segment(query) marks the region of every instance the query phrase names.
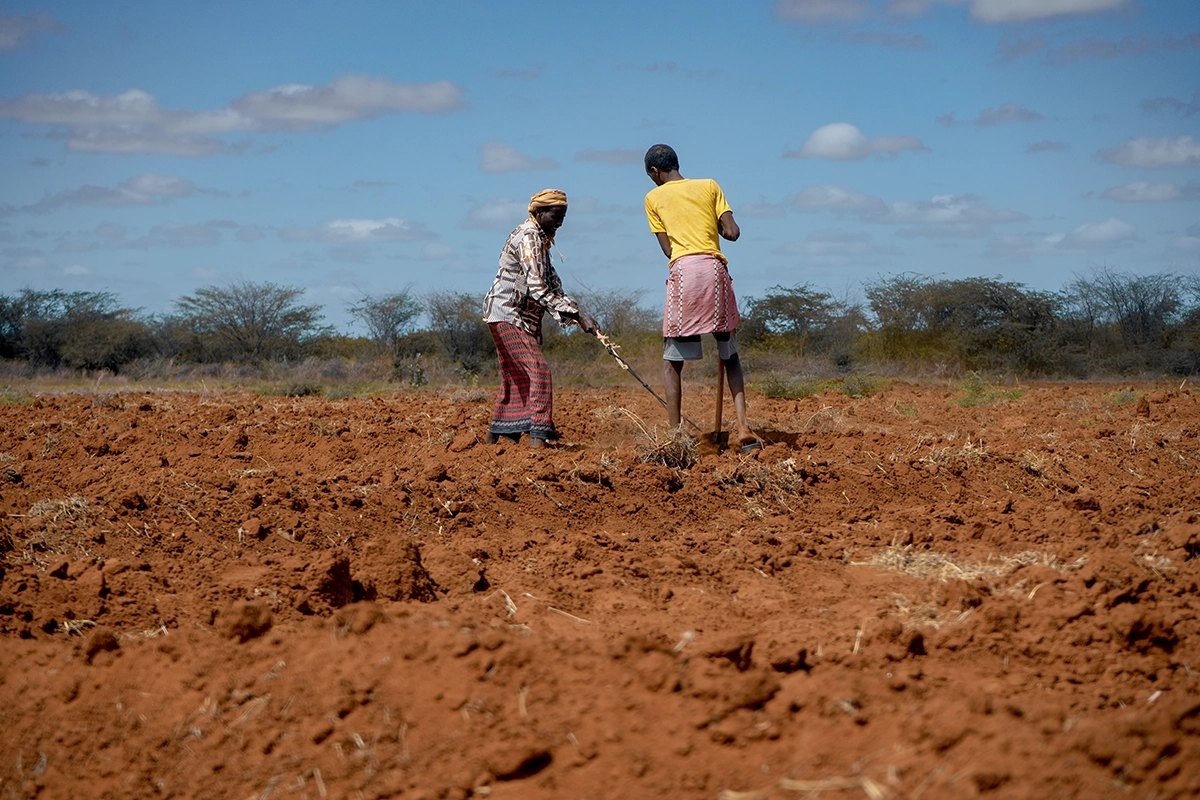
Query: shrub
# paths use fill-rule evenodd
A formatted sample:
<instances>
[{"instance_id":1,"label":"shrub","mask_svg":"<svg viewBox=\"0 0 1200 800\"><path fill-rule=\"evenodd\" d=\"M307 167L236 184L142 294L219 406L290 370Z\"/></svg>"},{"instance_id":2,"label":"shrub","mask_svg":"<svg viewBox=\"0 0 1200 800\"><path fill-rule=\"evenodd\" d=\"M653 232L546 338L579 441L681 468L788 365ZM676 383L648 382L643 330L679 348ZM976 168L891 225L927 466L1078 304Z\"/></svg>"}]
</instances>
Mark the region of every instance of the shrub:
<instances>
[{"instance_id":1,"label":"shrub","mask_svg":"<svg viewBox=\"0 0 1200 800\"><path fill-rule=\"evenodd\" d=\"M964 396L955 400L958 405L965 407L972 407L989 404L1000 401L1018 400L1023 396L1023 392L1018 389L1005 390L999 385L990 385L976 372L971 372L966 380L959 385L960 390L964 392Z\"/></svg>"}]
</instances>

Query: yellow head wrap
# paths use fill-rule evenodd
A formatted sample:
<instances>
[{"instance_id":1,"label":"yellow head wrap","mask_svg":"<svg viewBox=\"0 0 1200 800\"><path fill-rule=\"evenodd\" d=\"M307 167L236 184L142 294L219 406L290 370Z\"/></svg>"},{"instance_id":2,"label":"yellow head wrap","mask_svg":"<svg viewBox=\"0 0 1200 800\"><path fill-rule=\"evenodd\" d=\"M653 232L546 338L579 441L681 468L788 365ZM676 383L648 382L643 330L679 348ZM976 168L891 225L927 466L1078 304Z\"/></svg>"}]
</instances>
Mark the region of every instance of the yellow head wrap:
<instances>
[{"instance_id":1,"label":"yellow head wrap","mask_svg":"<svg viewBox=\"0 0 1200 800\"><path fill-rule=\"evenodd\" d=\"M537 208L541 207L558 206L568 206L565 192L555 189L546 189L532 196L528 208L531 217Z\"/></svg>"}]
</instances>

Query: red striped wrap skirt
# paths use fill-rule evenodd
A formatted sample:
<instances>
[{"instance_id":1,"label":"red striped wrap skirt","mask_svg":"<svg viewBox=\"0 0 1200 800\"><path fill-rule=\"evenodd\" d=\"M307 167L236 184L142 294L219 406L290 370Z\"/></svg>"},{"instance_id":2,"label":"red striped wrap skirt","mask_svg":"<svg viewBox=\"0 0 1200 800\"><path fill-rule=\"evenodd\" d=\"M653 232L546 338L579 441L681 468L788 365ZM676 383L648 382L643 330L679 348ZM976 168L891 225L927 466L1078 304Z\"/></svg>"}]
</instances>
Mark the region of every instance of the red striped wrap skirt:
<instances>
[{"instance_id":1,"label":"red striped wrap skirt","mask_svg":"<svg viewBox=\"0 0 1200 800\"><path fill-rule=\"evenodd\" d=\"M534 438L557 440L559 436L552 419L552 374L536 337L507 322L488 323L498 355L501 384L494 406L490 432L499 435L509 435L527 433Z\"/></svg>"}]
</instances>

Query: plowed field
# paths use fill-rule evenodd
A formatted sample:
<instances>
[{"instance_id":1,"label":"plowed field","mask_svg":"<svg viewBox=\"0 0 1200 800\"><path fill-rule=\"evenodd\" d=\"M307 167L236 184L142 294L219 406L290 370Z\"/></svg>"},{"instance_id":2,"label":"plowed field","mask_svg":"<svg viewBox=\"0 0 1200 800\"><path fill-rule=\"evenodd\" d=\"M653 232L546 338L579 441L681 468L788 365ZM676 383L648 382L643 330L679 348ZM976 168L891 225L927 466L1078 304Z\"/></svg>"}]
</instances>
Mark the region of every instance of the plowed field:
<instances>
[{"instance_id":1,"label":"plowed field","mask_svg":"<svg viewBox=\"0 0 1200 800\"><path fill-rule=\"evenodd\" d=\"M964 408L954 387L894 383L872 398L827 393L792 402L751 396L751 422L771 445L756 454L703 452L686 470L652 463L642 426L662 425L663 412L641 388L559 390L554 400L565 444L553 451L484 444L491 397L418 391L335 401L228 393L139 392L44 395L0 412L0 798L721 798L1194 797L1200 790L1200 394L1185 387L1038 384ZM710 420L711 390L691 386L684 413Z\"/></svg>"}]
</instances>

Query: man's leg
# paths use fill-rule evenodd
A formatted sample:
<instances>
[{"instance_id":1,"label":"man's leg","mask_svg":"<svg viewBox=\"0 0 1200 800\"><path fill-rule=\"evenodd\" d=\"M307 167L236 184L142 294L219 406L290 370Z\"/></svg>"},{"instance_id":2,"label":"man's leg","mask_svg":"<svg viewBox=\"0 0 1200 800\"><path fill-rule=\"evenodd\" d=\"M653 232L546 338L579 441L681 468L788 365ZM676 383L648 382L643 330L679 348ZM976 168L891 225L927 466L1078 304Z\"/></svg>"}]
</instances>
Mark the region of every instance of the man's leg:
<instances>
[{"instance_id":1,"label":"man's leg","mask_svg":"<svg viewBox=\"0 0 1200 800\"><path fill-rule=\"evenodd\" d=\"M738 441L743 444L753 441L757 441L757 437L750 428L748 424L744 385L744 376L738 353L733 353L729 359L723 359L729 388L734 401L737 419L738 433Z\"/></svg>"},{"instance_id":2,"label":"man's leg","mask_svg":"<svg viewBox=\"0 0 1200 800\"><path fill-rule=\"evenodd\" d=\"M681 378L684 361L663 360L663 370L669 427L673 430L681 425Z\"/></svg>"}]
</instances>

